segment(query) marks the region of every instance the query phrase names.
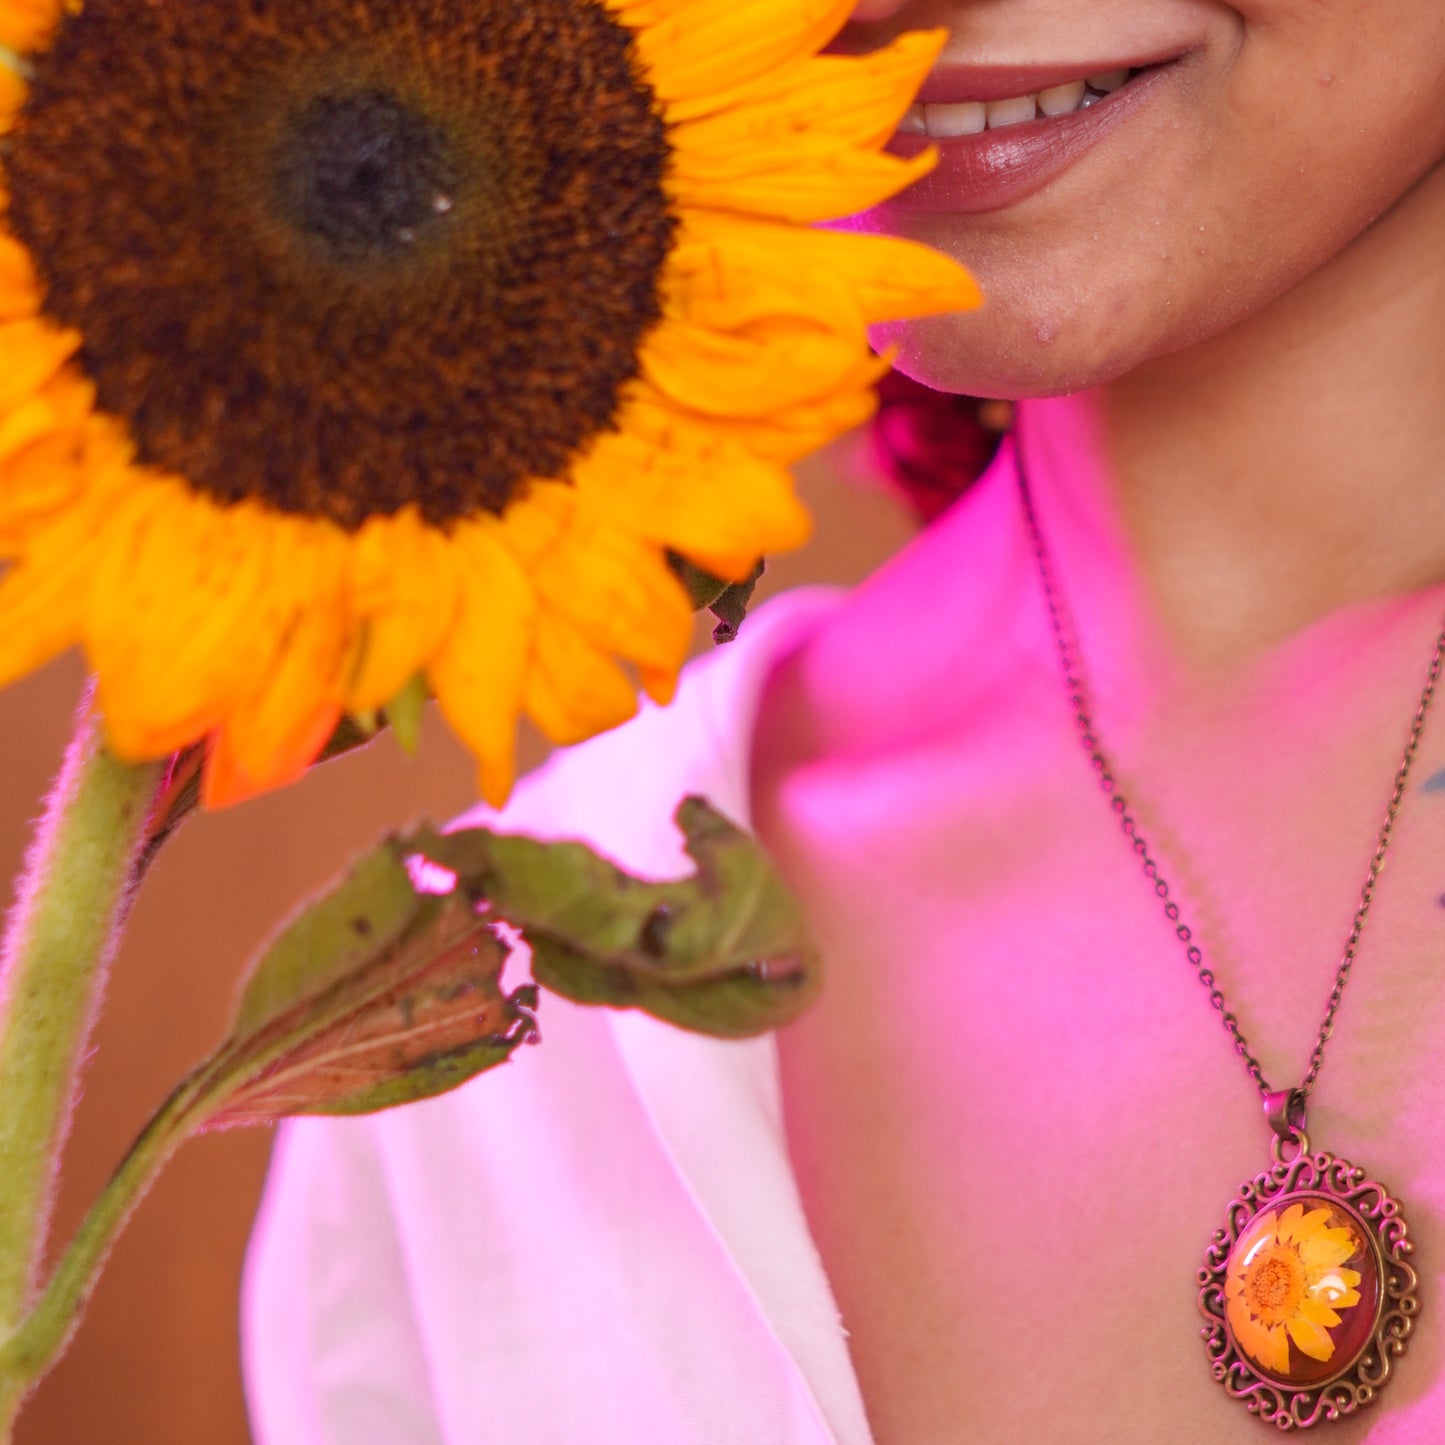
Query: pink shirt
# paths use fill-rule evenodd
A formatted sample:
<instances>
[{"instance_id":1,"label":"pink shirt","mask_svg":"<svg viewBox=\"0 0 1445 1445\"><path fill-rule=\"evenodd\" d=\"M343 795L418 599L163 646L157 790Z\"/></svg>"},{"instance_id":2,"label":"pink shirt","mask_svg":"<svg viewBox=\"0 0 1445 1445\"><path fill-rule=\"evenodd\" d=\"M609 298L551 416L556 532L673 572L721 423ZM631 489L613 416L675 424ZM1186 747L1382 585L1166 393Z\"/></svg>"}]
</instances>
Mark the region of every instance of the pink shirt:
<instances>
[{"instance_id":1,"label":"pink shirt","mask_svg":"<svg viewBox=\"0 0 1445 1445\"><path fill-rule=\"evenodd\" d=\"M856 593L788 597L753 618L739 643L692 668L677 705L565 755L521 790L504 824L545 835L581 835L644 874L683 866L669 815L681 794L700 790L746 824L750 738L768 666L796 646L810 756L783 795L781 844L829 948L829 985L816 1017L885 995L872 1066L824 1080L842 1118L879 1117L880 1170L904 1244L919 1243L899 1276L905 1305L916 1281L955 1332L933 1365L990 1381L958 1439L1248 1443L1262 1430L1207 1377L1191 1281L1230 1195L1269 1158L1257 1100L1083 759L1062 687L1007 454L973 494ZM257 1445L871 1445L860 1389L786 1144L777 1041L709 1042L631 1014L579 1009L545 997L541 1045L449 1097L365 1120L299 1123L285 1130L250 1261L245 1300L247 1366ZM1302 1073L1412 713L1445 589L1346 608L1213 681L1181 669L1156 625L1074 403L1028 406L1052 425L1030 448L1038 505L1080 633L1100 722L1150 834L1270 1074L1291 1083ZM1445 1439L1445 1330L1439 1329L1445 1204L1445 992L1438 972L1445 931L1445 698L1430 726L1310 1117L1314 1140L1377 1172L1407 1204L1427 1296L1419 1332L1383 1402L1329 1437L1404 1445ZM887 1325L855 1313L854 1346ZM1046 1372L1032 1367L1037 1346L1059 1342ZM846 1173L822 1186L843 1207Z\"/></svg>"},{"instance_id":2,"label":"pink shirt","mask_svg":"<svg viewBox=\"0 0 1445 1445\"><path fill-rule=\"evenodd\" d=\"M243 1306L251 1413L259 1445L541 1445L675 1442L679 1445L866 1445L870 1438L835 1305L807 1229L784 1145L774 1038L728 1043L685 1034L636 1013L581 1008L549 994L540 1008L543 1043L445 1098L363 1119L299 1121L283 1129L249 1261ZM837 593L815 592L782 598L751 618L739 642L692 667L677 703L558 758L521 788L501 824L542 837L582 836L642 875L688 871L670 818L677 799L701 791L733 818L747 822L747 737L768 660L797 630L838 605Z\"/></svg>"}]
</instances>

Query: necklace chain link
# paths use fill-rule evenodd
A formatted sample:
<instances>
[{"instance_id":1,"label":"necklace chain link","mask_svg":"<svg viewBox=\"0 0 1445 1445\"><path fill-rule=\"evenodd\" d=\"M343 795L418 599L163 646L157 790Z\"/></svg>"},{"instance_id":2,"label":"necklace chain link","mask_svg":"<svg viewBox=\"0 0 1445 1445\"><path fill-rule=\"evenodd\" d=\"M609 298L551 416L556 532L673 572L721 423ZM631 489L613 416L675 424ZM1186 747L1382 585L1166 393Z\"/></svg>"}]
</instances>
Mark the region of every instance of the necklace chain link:
<instances>
[{"instance_id":1,"label":"necklace chain link","mask_svg":"<svg viewBox=\"0 0 1445 1445\"><path fill-rule=\"evenodd\" d=\"M1057 577L1040 528L1024 466L1021 443L1015 429L1014 444L1024 516L1043 587L1047 609L1080 739L1112 808L1186 955L1262 1097L1274 1093L1211 969L1207 967L1193 929L1186 923L1115 776L1115 770L1103 748L1090 708L1073 632L1066 616ZM1301 1100L1311 1092L1319 1072L1344 989L1348 981L1423 730L1426 714L1433 699L1445 657L1445 633L1443 629L1436 641L1394 786L1310 1059L1309 1068L1297 1091Z\"/></svg>"}]
</instances>

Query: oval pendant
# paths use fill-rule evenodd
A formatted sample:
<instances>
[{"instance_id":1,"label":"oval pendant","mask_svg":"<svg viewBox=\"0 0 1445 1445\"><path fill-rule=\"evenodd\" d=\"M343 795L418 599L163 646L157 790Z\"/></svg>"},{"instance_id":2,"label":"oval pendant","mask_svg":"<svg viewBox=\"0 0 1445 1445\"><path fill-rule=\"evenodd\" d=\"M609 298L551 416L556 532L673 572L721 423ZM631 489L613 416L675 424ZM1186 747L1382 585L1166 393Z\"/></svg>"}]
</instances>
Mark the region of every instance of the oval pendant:
<instances>
[{"instance_id":1,"label":"oval pendant","mask_svg":"<svg viewBox=\"0 0 1445 1445\"><path fill-rule=\"evenodd\" d=\"M1372 1402L1392 1377L1395 1360L1404 1353L1419 1309L1417 1273L1407 1261L1414 1248L1398 1201L1357 1167L1326 1152L1312 1152L1301 1129L1290 1132L1299 1152L1287 1160L1277 1137L1272 1167L1242 1185L1210 1247L1198 1276L1200 1309L1207 1322L1203 1332L1214 1378L1252 1413L1285 1432L1345 1418Z\"/></svg>"}]
</instances>

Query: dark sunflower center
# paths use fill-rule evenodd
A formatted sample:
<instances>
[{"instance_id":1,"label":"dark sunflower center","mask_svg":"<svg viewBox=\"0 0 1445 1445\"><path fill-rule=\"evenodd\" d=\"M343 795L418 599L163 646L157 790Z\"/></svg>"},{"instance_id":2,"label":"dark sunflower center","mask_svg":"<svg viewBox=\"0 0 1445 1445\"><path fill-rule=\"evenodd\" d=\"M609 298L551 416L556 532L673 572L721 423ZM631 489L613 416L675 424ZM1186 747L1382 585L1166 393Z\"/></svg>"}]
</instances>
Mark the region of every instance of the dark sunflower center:
<instances>
[{"instance_id":1,"label":"dark sunflower center","mask_svg":"<svg viewBox=\"0 0 1445 1445\"><path fill-rule=\"evenodd\" d=\"M36 258L50 315L83 333L82 360L104 408L128 422L141 458L226 503L249 498L351 527L414 502L435 525L483 510L499 512L529 479L561 476L581 447L615 422L622 388L637 374L639 344L660 318L659 280L675 227L663 185L670 149L652 92L637 78L631 33L593 0L170 0L91 0L64 24L2 154L11 196L9 223Z\"/></svg>"},{"instance_id":2,"label":"dark sunflower center","mask_svg":"<svg viewBox=\"0 0 1445 1445\"><path fill-rule=\"evenodd\" d=\"M375 92L341 99L323 98L315 100L288 136L277 167L276 180L279 206L297 228L323 238L343 257L402 250L414 243L422 230L436 223L451 209L460 171L444 133L424 116L413 113L391 95Z\"/></svg>"}]
</instances>

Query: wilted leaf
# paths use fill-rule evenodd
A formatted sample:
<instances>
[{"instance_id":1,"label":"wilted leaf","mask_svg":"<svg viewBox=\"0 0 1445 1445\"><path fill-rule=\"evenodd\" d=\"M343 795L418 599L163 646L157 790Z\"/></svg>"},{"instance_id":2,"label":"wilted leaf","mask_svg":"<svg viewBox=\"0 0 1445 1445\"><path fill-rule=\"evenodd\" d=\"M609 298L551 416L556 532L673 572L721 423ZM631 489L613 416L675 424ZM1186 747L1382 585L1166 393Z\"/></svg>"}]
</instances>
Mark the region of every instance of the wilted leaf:
<instances>
[{"instance_id":1,"label":"wilted leaf","mask_svg":"<svg viewBox=\"0 0 1445 1445\"><path fill-rule=\"evenodd\" d=\"M545 843L473 829L413 841L420 852L449 869L498 916L522 931L533 952L533 974L538 982L578 1002L640 1008L664 1020L697 1031L735 1038L763 1032L795 1018L814 1000L820 983L819 955L801 912L761 846L700 798L689 798L678 808L677 821L698 871L690 878L666 882L638 881L581 843Z\"/></svg>"},{"instance_id":2,"label":"wilted leaf","mask_svg":"<svg viewBox=\"0 0 1445 1445\"><path fill-rule=\"evenodd\" d=\"M508 950L460 892L436 895L418 891L407 868L411 845L395 837L358 862L343 881L296 916L263 952L243 987L230 1036L195 1076L209 1126L268 1121L299 1113L361 1113L441 1093L507 1058L519 1043L536 1038L533 989L504 994L499 981Z\"/></svg>"},{"instance_id":3,"label":"wilted leaf","mask_svg":"<svg viewBox=\"0 0 1445 1445\"><path fill-rule=\"evenodd\" d=\"M231 1093L223 1109L210 1121L217 1125L264 1122L295 1114L357 1114L371 1112L446 1092L507 1058L519 1043L535 1038L536 988L526 987L508 997L500 988L500 976L510 951L487 923L479 921L466 901L455 896L446 900L425 927L403 937L384 964L390 983L360 1008L297 1040L281 1057Z\"/></svg>"},{"instance_id":4,"label":"wilted leaf","mask_svg":"<svg viewBox=\"0 0 1445 1445\"><path fill-rule=\"evenodd\" d=\"M319 997L385 951L417 919L429 900L417 893L396 840L389 839L379 848L356 863L348 876L325 895L305 907L268 946L243 986L232 1037L252 1035L280 1016Z\"/></svg>"},{"instance_id":5,"label":"wilted leaf","mask_svg":"<svg viewBox=\"0 0 1445 1445\"><path fill-rule=\"evenodd\" d=\"M232 1031L218 1050L183 1086L187 1113L213 1127L275 1120L292 1114L359 1114L442 1093L508 1058L522 1042L536 1041L536 989L530 984L507 994L500 981L509 950L496 931L503 921L520 931L530 947L535 981L578 1002L637 1008L690 1030L731 1037L757 1034L794 1018L817 995L818 955L799 910L759 844L699 798L689 798L676 814L697 872L681 881L649 882L632 877L580 842L548 843L476 829L391 838L358 862L341 882L296 915L264 950L243 985Z\"/></svg>"}]
</instances>

